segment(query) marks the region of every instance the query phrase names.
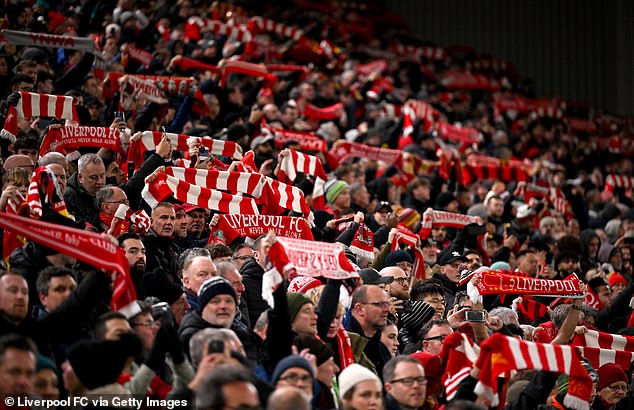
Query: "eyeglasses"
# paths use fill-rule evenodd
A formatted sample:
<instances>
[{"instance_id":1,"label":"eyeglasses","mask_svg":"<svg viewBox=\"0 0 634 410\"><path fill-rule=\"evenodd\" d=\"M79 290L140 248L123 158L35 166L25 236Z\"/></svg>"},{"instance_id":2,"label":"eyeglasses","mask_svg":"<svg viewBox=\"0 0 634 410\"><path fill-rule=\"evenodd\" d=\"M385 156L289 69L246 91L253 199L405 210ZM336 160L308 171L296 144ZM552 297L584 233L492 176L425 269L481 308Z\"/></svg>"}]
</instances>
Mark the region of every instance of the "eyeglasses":
<instances>
[{"instance_id":1,"label":"eyeglasses","mask_svg":"<svg viewBox=\"0 0 634 410\"><path fill-rule=\"evenodd\" d=\"M449 336L447 335L440 335L438 336L430 337L423 340L431 341L432 340L437 340L441 342L441 343L444 342L445 338Z\"/></svg>"},{"instance_id":2,"label":"eyeglasses","mask_svg":"<svg viewBox=\"0 0 634 410\"><path fill-rule=\"evenodd\" d=\"M617 391L619 390L626 391L626 393L628 389L627 385L623 385L620 384L616 385L611 385L605 386L608 388L613 391Z\"/></svg>"},{"instance_id":3,"label":"eyeglasses","mask_svg":"<svg viewBox=\"0 0 634 410\"><path fill-rule=\"evenodd\" d=\"M362 304L371 305L380 308L389 308L390 304L390 302L388 301L379 301L375 302L367 302Z\"/></svg>"},{"instance_id":4,"label":"eyeglasses","mask_svg":"<svg viewBox=\"0 0 634 410\"><path fill-rule=\"evenodd\" d=\"M410 281L410 278L408 277L399 277L401 278L396 278L395 277L394 282L397 282L399 285L404 286L408 285Z\"/></svg>"},{"instance_id":5,"label":"eyeglasses","mask_svg":"<svg viewBox=\"0 0 634 410\"><path fill-rule=\"evenodd\" d=\"M410 387L414 385L414 383L419 384L423 386L427 386L427 381L426 377L422 376L418 376L420 377L408 377L394 380L390 383L400 383L406 386L406 387Z\"/></svg>"},{"instance_id":6,"label":"eyeglasses","mask_svg":"<svg viewBox=\"0 0 634 410\"><path fill-rule=\"evenodd\" d=\"M123 200L115 201L104 201L104 203L113 204L124 204L128 205L129 204L129 200L127 199L121 199Z\"/></svg>"},{"instance_id":7,"label":"eyeglasses","mask_svg":"<svg viewBox=\"0 0 634 410\"><path fill-rule=\"evenodd\" d=\"M159 327L158 322L157 322L153 320L148 320L150 321L142 322L138 322L133 325L136 326L144 326L152 328L157 327Z\"/></svg>"},{"instance_id":8,"label":"eyeglasses","mask_svg":"<svg viewBox=\"0 0 634 410\"><path fill-rule=\"evenodd\" d=\"M288 381L286 382L292 383L294 384L299 382L306 383L311 382L313 378L309 375L303 375L293 374L293 373L283 377L278 378L280 379L278 380Z\"/></svg>"},{"instance_id":9,"label":"eyeglasses","mask_svg":"<svg viewBox=\"0 0 634 410\"><path fill-rule=\"evenodd\" d=\"M236 260L245 261L249 259L250 258L252 258L252 256L246 255L242 256L235 257L233 258L234 262Z\"/></svg>"}]
</instances>

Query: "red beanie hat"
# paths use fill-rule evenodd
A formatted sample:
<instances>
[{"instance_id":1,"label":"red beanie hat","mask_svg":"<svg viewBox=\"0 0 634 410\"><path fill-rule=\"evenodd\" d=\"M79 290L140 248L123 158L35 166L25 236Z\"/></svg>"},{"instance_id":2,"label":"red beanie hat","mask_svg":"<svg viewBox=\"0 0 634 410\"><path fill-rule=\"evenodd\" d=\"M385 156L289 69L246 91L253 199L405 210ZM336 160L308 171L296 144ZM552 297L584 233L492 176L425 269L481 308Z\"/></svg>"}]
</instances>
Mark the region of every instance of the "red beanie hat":
<instances>
[{"instance_id":1,"label":"red beanie hat","mask_svg":"<svg viewBox=\"0 0 634 410\"><path fill-rule=\"evenodd\" d=\"M609 277L608 280L610 287L613 287L616 283L620 283L624 285L624 286L628 286L626 280L622 275L617 272L613 272Z\"/></svg>"},{"instance_id":2,"label":"red beanie hat","mask_svg":"<svg viewBox=\"0 0 634 410\"><path fill-rule=\"evenodd\" d=\"M628 384L628 379L626 374L620 366L613 363L608 363L598 368L598 375L599 379L598 383L597 390L598 391L616 382L622 381Z\"/></svg>"}]
</instances>

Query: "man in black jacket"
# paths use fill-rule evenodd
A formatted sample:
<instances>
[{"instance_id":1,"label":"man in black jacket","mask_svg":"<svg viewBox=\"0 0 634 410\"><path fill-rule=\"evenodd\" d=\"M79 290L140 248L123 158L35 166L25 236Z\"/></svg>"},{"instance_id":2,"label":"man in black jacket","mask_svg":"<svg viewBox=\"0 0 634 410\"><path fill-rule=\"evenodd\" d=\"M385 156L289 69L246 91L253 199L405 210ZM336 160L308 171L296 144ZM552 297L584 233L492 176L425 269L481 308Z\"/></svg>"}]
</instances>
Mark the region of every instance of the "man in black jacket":
<instances>
[{"instance_id":1,"label":"man in black jacket","mask_svg":"<svg viewBox=\"0 0 634 410\"><path fill-rule=\"evenodd\" d=\"M97 191L105 185L106 172L103 160L95 154L86 154L81 156L78 162L78 171L70 177L64 195L64 199L70 213L75 216L76 220L87 221L94 225L97 223L95 219L99 212L95 203L95 198Z\"/></svg>"},{"instance_id":2,"label":"man in black jacket","mask_svg":"<svg viewBox=\"0 0 634 410\"><path fill-rule=\"evenodd\" d=\"M158 268L165 272L173 282L182 285L181 280L178 275L178 259L177 255L179 250L173 242L172 237L174 231L175 221L175 212L173 204L166 202L160 202L153 210L151 216L151 229L142 240L146 250L146 271L151 271Z\"/></svg>"}]
</instances>

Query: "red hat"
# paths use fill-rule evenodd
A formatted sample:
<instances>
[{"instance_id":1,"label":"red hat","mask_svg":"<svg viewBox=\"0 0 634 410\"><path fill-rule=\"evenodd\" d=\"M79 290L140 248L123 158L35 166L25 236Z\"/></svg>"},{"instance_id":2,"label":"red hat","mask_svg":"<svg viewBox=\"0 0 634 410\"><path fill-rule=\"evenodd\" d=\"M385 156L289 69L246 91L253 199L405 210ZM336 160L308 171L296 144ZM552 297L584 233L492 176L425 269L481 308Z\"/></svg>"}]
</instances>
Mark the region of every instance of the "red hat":
<instances>
[{"instance_id":1,"label":"red hat","mask_svg":"<svg viewBox=\"0 0 634 410\"><path fill-rule=\"evenodd\" d=\"M184 204L183 203L182 208L186 211L184 212L189 213L195 210L200 210L204 211L204 208L200 206L192 204L186 204L188 203Z\"/></svg>"},{"instance_id":2,"label":"red hat","mask_svg":"<svg viewBox=\"0 0 634 410\"><path fill-rule=\"evenodd\" d=\"M428 352L422 352L421 351L410 354L410 356L418 360L423 366L425 371L425 375L428 380L428 391L435 391L440 385L445 368L442 363L440 358L438 355L434 355Z\"/></svg>"},{"instance_id":3,"label":"red hat","mask_svg":"<svg viewBox=\"0 0 634 410\"><path fill-rule=\"evenodd\" d=\"M628 379L626 374L622 368L618 365L613 363L608 363L601 366L598 370L598 377L599 379L597 387L597 392L604 388L616 382L621 381L628 383Z\"/></svg>"},{"instance_id":4,"label":"red hat","mask_svg":"<svg viewBox=\"0 0 634 410\"><path fill-rule=\"evenodd\" d=\"M627 286L627 282L625 278L620 274L618 272L614 272L608 277L608 281L611 288L612 287L617 283L621 283L625 286Z\"/></svg>"}]
</instances>

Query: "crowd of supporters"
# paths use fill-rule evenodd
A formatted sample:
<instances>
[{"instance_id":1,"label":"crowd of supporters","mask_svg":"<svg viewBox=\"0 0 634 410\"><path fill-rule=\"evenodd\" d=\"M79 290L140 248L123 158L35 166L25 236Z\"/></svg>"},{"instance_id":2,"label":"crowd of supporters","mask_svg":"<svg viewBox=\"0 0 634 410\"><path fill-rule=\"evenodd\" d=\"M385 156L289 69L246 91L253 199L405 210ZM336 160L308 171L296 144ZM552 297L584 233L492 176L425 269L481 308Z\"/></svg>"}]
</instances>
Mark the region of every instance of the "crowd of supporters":
<instances>
[{"instance_id":1,"label":"crowd of supporters","mask_svg":"<svg viewBox=\"0 0 634 410\"><path fill-rule=\"evenodd\" d=\"M559 97L535 96L533 82L510 63L464 46L441 47L414 37L402 18L374 2L142 0L92 1L5 1L0 22L0 145L2 185L0 216L3 255L0 285L0 408L38 407L21 399L107 398L96 407L121 407L117 398L140 398L146 407L214 409L634 409L634 288L631 254L634 250L634 120L595 112L588 104ZM109 255L124 262L123 271L107 265ZM81 238L90 238L90 246L76 245Z\"/></svg>"}]
</instances>

